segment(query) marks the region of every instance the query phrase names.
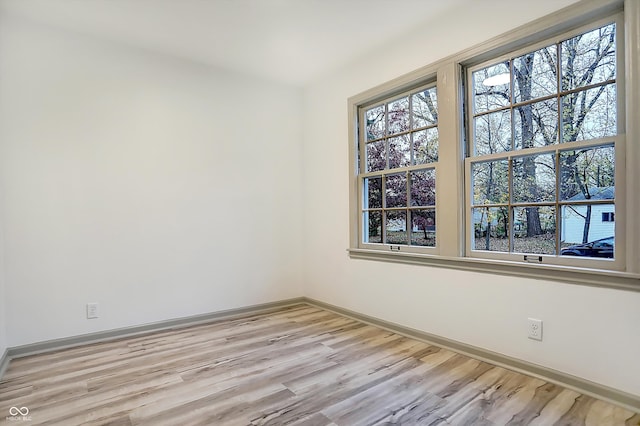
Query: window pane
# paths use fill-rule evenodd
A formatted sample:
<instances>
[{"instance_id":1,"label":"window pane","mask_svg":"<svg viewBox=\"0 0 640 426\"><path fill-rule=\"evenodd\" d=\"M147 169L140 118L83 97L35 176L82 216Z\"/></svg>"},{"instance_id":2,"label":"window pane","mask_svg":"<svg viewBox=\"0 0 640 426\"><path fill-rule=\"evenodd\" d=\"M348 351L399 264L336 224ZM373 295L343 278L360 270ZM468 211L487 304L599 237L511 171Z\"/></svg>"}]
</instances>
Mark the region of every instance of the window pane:
<instances>
[{"instance_id":1,"label":"window pane","mask_svg":"<svg viewBox=\"0 0 640 426\"><path fill-rule=\"evenodd\" d=\"M548 254L552 255L556 253L555 244L556 220L555 207L551 206L534 206L530 207L514 207L513 230L514 239L513 246L513 252L539 254Z\"/></svg>"},{"instance_id":2,"label":"window pane","mask_svg":"<svg viewBox=\"0 0 640 426\"><path fill-rule=\"evenodd\" d=\"M364 193L366 198L363 203L364 207L369 209L376 208L382 208L382 197L381 193L382 185L382 178L379 177L375 178L364 178Z\"/></svg>"},{"instance_id":3,"label":"window pane","mask_svg":"<svg viewBox=\"0 0 640 426\"><path fill-rule=\"evenodd\" d=\"M386 217L386 243L391 244L408 244L406 223L407 224L405 211L387 211L385 215Z\"/></svg>"},{"instance_id":4,"label":"window pane","mask_svg":"<svg viewBox=\"0 0 640 426\"><path fill-rule=\"evenodd\" d=\"M430 129L424 130L413 133L413 139L414 161L415 164L424 164L438 161L438 128L432 128Z\"/></svg>"},{"instance_id":5,"label":"window pane","mask_svg":"<svg viewBox=\"0 0 640 426\"><path fill-rule=\"evenodd\" d=\"M477 71L473 73L474 112L479 113L510 105L510 90L509 63L507 62L494 65Z\"/></svg>"},{"instance_id":6,"label":"window pane","mask_svg":"<svg viewBox=\"0 0 640 426\"><path fill-rule=\"evenodd\" d=\"M428 206L435 205L435 170L431 169L430 170L416 171L410 172L411 198L411 206Z\"/></svg>"},{"instance_id":7,"label":"window pane","mask_svg":"<svg viewBox=\"0 0 640 426\"><path fill-rule=\"evenodd\" d=\"M510 111L506 110L484 115L474 118L475 134L474 143L475 155L483 155L507 151L511 151L511 116Z\"/></svg>"},{"instance_id":8,"label":"window pane","mask_svg":"<svg viewBox=\"0 0 640 426\"><path fill-rule=\"evenodd\" d=\"M473 197L473 202L475 205L484 204L490 204L507 203L509 195L508 186L508 160L501 160L477 163L473 163L471 166Z\"/></svg>"},{"instance_id":9,"label":"window pane","mask_svg":"<svg viewBox=\"0 0 640 426\"><path fill-rule=\"evenodd\" d=\"M409 130L409 101L408 97L404 97L389 103L388 106L388 126L389 134L393 134Z\"/></svg>"},{"instance_id":10,"label":"window pane","mask_svg":"<svg viewBox=\"0 0 640 426\"><path fill-rule=\"evenodd\" d=\"M611 24L575 37L563 42L561 46L562 52L562 90L570 90L592 84L599 83L616 78L616 65L615 24Z\"/></svg>"},{"instance_id":11,"label":"window pane","mask_svg":"<svg viewBox=\"0 0 640 426\"><path fill-rule=\"evenodd\" d=\"M615 206L611 204L598 204L596 205L568 205L562 206L561 227L561 255L588 257L599 257L614 258L614 248L615 222L611 221L615 212Z\"/></svg>"},{"instance_id":12,"label":"window pane","mask_svg":"<svg viewBox=\"0 0 640 426\"><path fill-rule=\"evenodd\" d=\"M407 179L406 174L397 174L393 175L386 176L386 208L399 207L405 207L407 204Z\"/></svg>"},{"instance_id":13,"label":"window pane","mask_svg":"<svg viewBox=\"0 0 640 426\"><path fill-rule=\"evenodd\" d=\"M509 222L508 207L492 207L490 208L476 208L472 209L472 216L474 235L472 246L474 250L494 251L509 252L509 240L508 236Z\"/></svg>"},{"instance_id":14,"label":"window pane","mask_svg":"<svg viewBox=\"0 0 640 426\"><path fill-rule=\"evenodd\" d=\"M514 203L555 201L555 187L556 183L555 168L555 159L553 154L536 155L519 157L513 158L513 190L512 199Z\"/></svg>"},{"instance_id":15,"label":"window pane","mask_svg":"<svg viewBox=\"0 0 640 426\"><path fill-rule=\"evenodd\" d=\"M423 209L419 210L410 210L412 227L411 232L411 245L435 247L436 243L436 234L435 209Z\"/></svg>"},{"instance_id":16,"label":"window pane","mask_svg":"<svg viewBox=\"0 0 640 426\"><path fill-rule=\"evenodd\" d=\"M380 138L384 136L385 123L385 119L384 106L380 106L366 111L365 115L366 119L366 135L367 141Z\"/></svg>"},{"instance_id":17,"label":"window pane","mask_svg":"<svg viewBox=\"0 0 640 426\"><path fill-rule=\"evenodd\" d=\"M578 150L562 151L560 155L560 181L561 200L579 201L586 200L606 200L615 198L615 151L612 145L587 148Z\"/></svg>"},{"instance_id":18,"label":"window pane","mask_svg":"<svg viewBox=\"0 0 640 426\"><path fill-rule=\"evenodd\" d=\"M573 93L562 97L562 122L563 142L567 142L600 138L617 134L617 120L616 87L615 83Z\"/></svg>"},{"instance_id":19,"label":"window pane","mask_svg":"<svg viewBox=\"0 0 640 426\"><path fill-rule=\"evenodd\" d=\"M371 212L364 212L363 223L364 230L363 234L364 238L363 242L368 243L382 243L382 212L378 211L373 211Z\"/></svg>"},{"instance_id":20,"label":"window pane","mask_svg":"<svg viewBox=\"0 0 640 426\"><path fill-rule=\"evenodd\" d=\"M411 164L410 141L410 136L406 134L401 136L392 138L389 139L389 168L395 168L408 166Z\"/></svg>"},{"instance_id":21,"label":"window pane","mask_svg":"<svg viewBox=\"0 0 640 426\"><path fill-rule=\"evenodd\" d=\"M436 124L438 116L437 109L437 95L436 88L434 87L412 95L413 123L413 129Z\"/></svg>"},{"instance_id":22,"label":"window pane","mask_svg":"<svg viewBox=\"0 0 640 426\"><path fill-rule=\"evenodd\" d=\"M514 141L516 150L551 145L557 143L558 139L558 123L557 102L556 98L543 101L514 108Z\"/></svg>"},{"instance_id":23,"label":"window pane","mask_svg":"<svg viewBox=\"0 0 640 426\"><path fill-rule=\"evenodd\" d=\"M374 142L366 144L367 171L377 171L382 170L386 168L386 148L384 140Z\"/></svg>"},{"instance_id":24,"label":"window pane","mask_svg":"<svg viewBox=\"0 0 640 426\"><path fill-rule=\"evenodd\" d=\"M514 84L514 103L523 102L557 93L557 48L555 44L544 48L537 51L528 53L513 60Z\"/></svg>"}]
</instances>

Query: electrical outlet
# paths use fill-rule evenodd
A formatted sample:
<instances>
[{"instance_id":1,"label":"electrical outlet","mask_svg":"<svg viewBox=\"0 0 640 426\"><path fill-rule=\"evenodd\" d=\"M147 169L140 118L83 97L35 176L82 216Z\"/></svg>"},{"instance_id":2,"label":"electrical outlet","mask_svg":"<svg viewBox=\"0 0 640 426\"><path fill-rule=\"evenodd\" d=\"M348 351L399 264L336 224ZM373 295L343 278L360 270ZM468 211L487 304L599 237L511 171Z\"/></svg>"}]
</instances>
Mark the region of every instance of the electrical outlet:
<instances>
[{"instance_id":1,"label":"electrical outlet","mask_svg":"<svg viewBox=\"0 0 640 426\"><path fill-rule=\"evenodd\" d=\"M532 318L528 318L528 338L530 339L542 341L542 320Z\"/></svg>"},{"instance_id":2,"label":"electrical outlet","mask_svg":"<svg viewBox=\"0 0 640 426\"><path fill-rule=\"evenodd\" d=\"M98 303L88 303L87 306L87 319L91 319L98 318Z\"/></svg>"}]
</instances>

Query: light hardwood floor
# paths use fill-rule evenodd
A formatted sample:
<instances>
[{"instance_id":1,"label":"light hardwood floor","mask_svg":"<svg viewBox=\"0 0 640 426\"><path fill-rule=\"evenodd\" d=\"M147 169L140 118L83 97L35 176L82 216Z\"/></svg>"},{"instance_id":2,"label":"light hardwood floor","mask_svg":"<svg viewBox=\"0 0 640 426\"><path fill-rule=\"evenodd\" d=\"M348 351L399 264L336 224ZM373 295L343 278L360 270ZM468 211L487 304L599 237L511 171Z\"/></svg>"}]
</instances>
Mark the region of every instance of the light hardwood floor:
<instances>
[{"instance_id":1,"label":"light hardwood floor","mask_svg":"<svg viewBox=\"0 0 640 426\"><path fill-rule=\"evenodd\" d=\"M561 387L408 338L314 307L301 304L274 312L95 344L13 360L0 383L0 424L113 425L374 425L640 425L640 415ZM9 418L10 407L28 407L30 422Z\"/></svg>"}]
</instances>

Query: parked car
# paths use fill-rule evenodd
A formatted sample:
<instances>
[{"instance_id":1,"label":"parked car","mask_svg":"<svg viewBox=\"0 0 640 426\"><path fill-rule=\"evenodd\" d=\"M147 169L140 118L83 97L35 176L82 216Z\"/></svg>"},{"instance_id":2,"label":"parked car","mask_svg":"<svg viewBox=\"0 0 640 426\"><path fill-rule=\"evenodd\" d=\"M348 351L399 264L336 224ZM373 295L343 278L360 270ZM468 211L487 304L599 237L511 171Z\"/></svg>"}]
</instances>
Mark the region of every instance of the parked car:
<instances>
[{"instance_id":1,"label":"parked car","mask_svg":"<svg viewBox=\"0 0 640 426\"><path fill-rule=\"evenodd\" d=\"M569 246L561 250L561 255L590 257L613 258L614 254L615 240L613 236L605 238L599 239L591 242Z\"/></svg>"}]
</instances>

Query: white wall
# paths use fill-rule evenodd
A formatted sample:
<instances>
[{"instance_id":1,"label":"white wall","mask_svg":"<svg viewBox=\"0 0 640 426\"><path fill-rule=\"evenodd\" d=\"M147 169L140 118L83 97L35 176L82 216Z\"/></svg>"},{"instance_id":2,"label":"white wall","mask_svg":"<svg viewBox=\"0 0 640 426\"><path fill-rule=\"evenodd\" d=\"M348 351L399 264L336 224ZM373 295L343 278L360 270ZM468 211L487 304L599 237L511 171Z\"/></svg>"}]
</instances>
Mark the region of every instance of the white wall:
<instances>
[{"instance_id":1,"label":"white wall","mask_svg":"<svg viewBox=\"0 0 640 426\"><path fill-rule=\"evenodd\" d=\"M301 203L301 91L130 48L62 32L5 16L0 24L0 103L1 177L4 184L4 216L7 341L9 347L63 337L286 299L301 296L301 213L294 207ZM85 320L85 303L99 302L102 318Z\"/></svg>"},{"instance_id":2,"label":"white wall","mask_svg":"<svg viewBox=\"0 0 640 426\"><path fill-rule=\"evenodd\" d=\"M638 337L640 293L629 292L545 281L434 268L349 259L345 250L348 246L348 161L347 98L432 62L476 44L572 2L570 1L512 2L508 8L489 8L486 2L478 2L448 19L440 19L408 33L399 41L381 46L351 65L315 82L305 91L305 268L306 296L416 329L487 349L571 374L640 396L640 366L637 361L640 345ZM544 322L544 342L526 339L526 317L541 318Z\"/></svg>"}]
</instances>

